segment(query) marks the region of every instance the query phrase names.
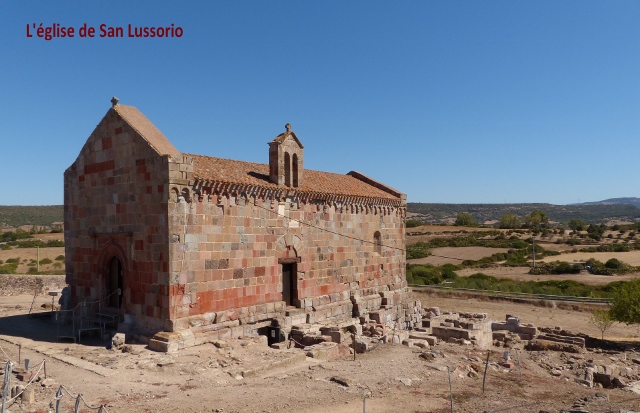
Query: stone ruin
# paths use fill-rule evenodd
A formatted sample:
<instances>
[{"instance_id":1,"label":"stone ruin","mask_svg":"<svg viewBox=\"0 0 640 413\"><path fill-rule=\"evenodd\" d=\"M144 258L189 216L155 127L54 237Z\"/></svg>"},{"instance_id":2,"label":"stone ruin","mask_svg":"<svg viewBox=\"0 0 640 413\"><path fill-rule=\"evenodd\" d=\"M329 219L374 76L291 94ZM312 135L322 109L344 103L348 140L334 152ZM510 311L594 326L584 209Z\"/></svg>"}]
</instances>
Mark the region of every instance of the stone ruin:
<instances>
[{"instance_id":1,"label":"stone ruin","mask_svg":"<svg viewBox=\"0 0 640 413\"><path fill-rule=\"evenodd\" d=\"M400 296L380 294L376 297L372 295L353 299L353 311L356 316L352 317L345 315L339 323L334 319L329 319L312 323L305 322L295 323L296 320L303 321L302 317L291 320L292 324L288 329L288 319L284 323L283 336L288 336L288 340L272 344L273 348L287 348L293 346L304 349L308 357L331 360L353 353L363 353L371 349L372 345L383 342L389 342L398 344L410 338L416 328L420 325L422 318L422 309L420 301L411 299L397 302ZM367 309L369 305L372 310Z\"/></svg>"},{"instance_id":2,"label":"stone ruin","mask_svg":"<svg viewBox=\"0 0 640 413\"><path fill-rule=\"evenodd\" d=\"M492 322L491 328L493 332L492 335L494 345L497 346L509 347L513 343L532 340L537 334L537 328L532 324L521 324L519 317L515 317L510 315L506 315L506 322Z\"/></svg>"},{"instance_id":3,"label":"stone ruin","mask_svg":"<svg viewBox=\"0 0 640 413\"><path fill-rule=\"evenodd\" d=\"M572 333L562 329L561 327L549 328L538 327L540 334L534 339L530 339L525 349L533 351L540 350L562 351L572 353L583 353L586 349L585 338L577 336Z\"/></svg>"}]
</instances>

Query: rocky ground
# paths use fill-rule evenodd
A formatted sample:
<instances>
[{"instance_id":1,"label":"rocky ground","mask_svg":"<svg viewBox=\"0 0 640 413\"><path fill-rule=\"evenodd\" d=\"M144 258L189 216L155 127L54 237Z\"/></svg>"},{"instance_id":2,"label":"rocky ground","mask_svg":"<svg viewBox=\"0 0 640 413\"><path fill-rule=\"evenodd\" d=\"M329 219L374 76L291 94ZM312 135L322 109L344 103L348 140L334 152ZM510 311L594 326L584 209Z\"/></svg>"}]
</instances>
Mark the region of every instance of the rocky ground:
<instances>
[{"instance_id":1,"label":"rocky ground","mask_svg":"<svg viewBox=\"0 0 640 413\"><path fill-rule=\"evenodd\" d=\"M454 412L640 412L640 387L636 383L640 378L640 349L631 342L623 351L593 349L577 353L523 350L526 342L515 342L486 351L467 345L441 343L425 348L379 343L366 353L330 361L308 358L302 349L277 350L266 347L265 337L215 342L171 354L155 353L139 343L108 350L100 338L89 338L81 344L57 341L55 325L45 313L40 317L27 317L32 296L0 297L0 348L0 361L10 359L23 365L25 357L30 359L37 373L32 382L18 380L17 374L12 374L11 387L26 386L25 400L18 399L8 407L10 412L49 412L55 404L55 395L62 385L61 411L72 411L78 394L82 394L81 411L90 411L85 402L94 407L102 405L107 412L345 412L449 412L451 408L450 377ZM503 320L506 314L518 314L525 323L533 308L515 303L489 303L426 297L422 301L426 307L437 303L443 310L478 311L475 307L488 308L490 316ZM583 326L588 313L558 310L546 326ZM619 329L615 336L636 333L635 329ZM484 394L482 388L487 353L489 357ZM587 385L589 375L598 376L593 387ZM600 384L608 373L613 383ZM51 303L46 297L40 297L37 304ZM542 326L544 319L531 322Z\"/></svg>"}]
</instances>

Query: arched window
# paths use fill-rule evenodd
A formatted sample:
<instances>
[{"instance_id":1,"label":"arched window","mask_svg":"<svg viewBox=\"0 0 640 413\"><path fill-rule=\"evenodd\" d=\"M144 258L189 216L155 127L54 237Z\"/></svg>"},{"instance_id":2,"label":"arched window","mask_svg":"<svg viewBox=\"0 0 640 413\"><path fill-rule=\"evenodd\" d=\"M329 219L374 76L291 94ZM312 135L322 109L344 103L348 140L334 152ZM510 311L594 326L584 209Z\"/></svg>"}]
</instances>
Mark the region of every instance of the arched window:
<instances>
[{"instance_id":1,"label":"arched window","mask_svg":"<svg viewBox=\"0 0 640 413\"><path fill-rule=\"evenodd\" d=\"M286 153L285 151L284 159L284 163L285 185L287 186L291 186L291 165L290 156L287 151Z\"/></svg>"},{"instance_id":2,"label":"arched window","mask_svg":"<svg viewBox=\"0 0 640 413\"><path fill-rule=\"evenodd\" d=\"M293 187L298 187L298 158L297 154L293 154L292 161L292 165L293 183Z\"/></svg>"},{"instance_id":3,"label":"arched window","mask_svg":"<svg viewBox=\"0 0 640 413\"><path fill-rule=\"evenodd\" d=\"M374 251L379 254L382 254L382 244L381 233L378 231L377 230L374 234Z\"/></svg>"},{"instance_id":4,"label":"arched window","mask_svg":"<svg viewBox=\"0 0 640 413\"><path fill-rule=\"evenodd\" d=\"M191 201L190 196L190 192L188 188L183 188L181 192L181 195L185 202L189 202Z\"/></svg>"},{"instance_id":5,"label":"arched window","mask_svg":"<svg viewBox=\"0 0 640 413\"><path fill-rule=\"evenodd\" d=\"M179 188L173 187L170 193L171 193L171 195L170 200L173 202L179 202L180 193L178 189Z\"/></svg>"}]
</instances>

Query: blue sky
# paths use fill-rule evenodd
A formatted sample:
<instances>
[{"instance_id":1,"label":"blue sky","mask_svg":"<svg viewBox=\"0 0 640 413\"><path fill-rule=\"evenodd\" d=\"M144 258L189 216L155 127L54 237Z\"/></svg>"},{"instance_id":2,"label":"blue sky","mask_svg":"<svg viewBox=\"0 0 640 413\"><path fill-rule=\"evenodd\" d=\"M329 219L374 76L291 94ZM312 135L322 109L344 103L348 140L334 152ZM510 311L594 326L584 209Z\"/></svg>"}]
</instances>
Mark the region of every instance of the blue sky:
<instances>
[{"instance_id":1,"label":"blue sky","mask_svg":"<svg viewBox=\"0 0 640 413\"><path fill-rule=\"evenodd\" d=\"M108 108L112 95L142 111L181 151L255 162L268 163L268 141L283 131L288 121L305 146L305 168L344 173L354 169L407 193L409 202L484 203L525 202L575 203L624 196L639 196L640 76L640 3L632 1L518 1L320 1L146 1L0 1L0 152L1 156L0 205L42 205L63 203L63 174ZM26 24L72 26L108 26L136 26L179 26L185 31L182 38L142 39L79 38L46 40L26 37Z\"/></svg>"}]
</instances>

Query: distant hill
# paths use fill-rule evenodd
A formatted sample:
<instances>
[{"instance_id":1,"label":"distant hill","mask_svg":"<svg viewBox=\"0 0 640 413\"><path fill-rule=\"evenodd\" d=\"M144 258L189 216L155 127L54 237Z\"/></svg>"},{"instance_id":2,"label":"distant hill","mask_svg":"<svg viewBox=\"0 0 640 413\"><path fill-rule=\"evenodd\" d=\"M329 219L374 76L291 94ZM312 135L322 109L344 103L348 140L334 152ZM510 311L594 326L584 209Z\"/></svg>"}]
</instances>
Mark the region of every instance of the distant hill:
<instances>
[{"instance_id":1,"label":"distant hill","mask_svg":"<svg viewBox=\"0 0 640 413\"><path fill-rule=\"evenodd\" d=\"M50 205L48 206L0 206L0 226L6 226L17 227L25 225L52 226L50 225L55 222L63 222L64 216L64 205Z\"/></svg>"},{"instance_id":2,"label":"distant hill","mask_svg":"<svg viewBox=\"0 0 640 413\"><path fill-rule=\"evenodd\" d=\"M622 204L626 204L633 205L640 208L640 198L634 197L624 197L620 198L613 198L595 202L588 202L576 204L573 205L605 205Z\"/></svg>"},{"instance_id":3,"label":"distant hill","mask_svg":"<svg viewBox=\"0 0 640 413\"><path fill-rule=\"evenodd\" d=\"M407 203L407 209L409 213L416 214L415 218L428 223L437 224L444 224L451 223L461 211L470 213L477 222L497 221L508 212L522 217L538 209L544 210L552 221L565 223L573 219L580 219L588 223L607 223L612 220L627 221L635 221L640 220L640 198L615 198L608 200L571 205L556 205L544 203L512 204L451 204ZM63 205L51 205L49 206L0 206L0 226L6 226L17 227L25 225L51 226L53 222L62 222L64 218Z\"/></svg>"},{"instance_id":4,"label":"distant hill","mask_svg":"<svg viewBox=\"0 0 640 413\"><path fill-rule=\"evenodd\" d=\"M550 220L562 223L566 223L572 219L580 219L588 223L607 223L613 220L620 221L629 221L633 222L640 219L640 208L634 205L618 203L603 204L599 203L574 205L557 205L542 203L516 204L440 204L418 203L407 203L407 212L416 214L413 218L432 224L442 224L451 223L456 217L458 213L464 212L468 213L478 222L496 221L506 213L511 213L522 217L529 214L535 210L545 210Z\"/></svg>"}]
</instances>

